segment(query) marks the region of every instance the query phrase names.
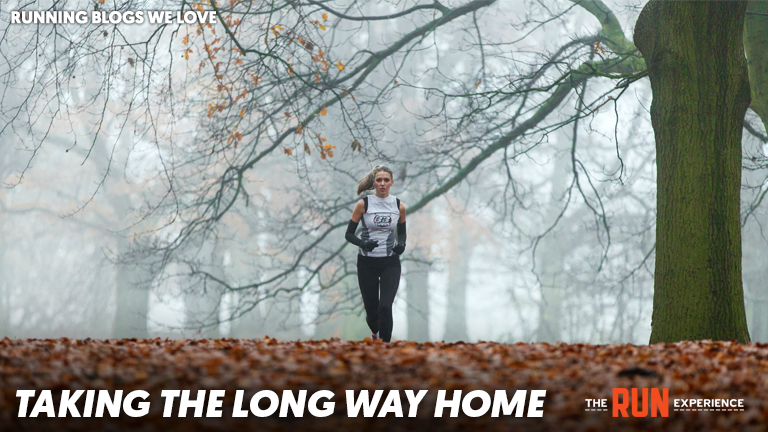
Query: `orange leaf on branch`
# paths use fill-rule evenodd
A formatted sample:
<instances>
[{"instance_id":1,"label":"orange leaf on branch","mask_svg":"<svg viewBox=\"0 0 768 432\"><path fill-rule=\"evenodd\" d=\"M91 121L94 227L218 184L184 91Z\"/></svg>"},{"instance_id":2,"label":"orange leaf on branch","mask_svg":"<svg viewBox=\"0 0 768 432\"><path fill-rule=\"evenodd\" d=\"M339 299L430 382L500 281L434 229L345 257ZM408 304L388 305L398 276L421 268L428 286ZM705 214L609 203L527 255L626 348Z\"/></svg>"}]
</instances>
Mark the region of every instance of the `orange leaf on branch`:
<instances>
[{"instance_id":1,"label":"orange leaf on branch","mask_svg":"<svg viewBox=\"0 0 768 432\"><path fill-rule=\"evenodd\" d=\"M602 45L598 40L595 44L595 47L593 52L596 54L599 50L601 54L606 54Z\"/></svg>"},{"instance_id":2,"label":"orange leaf on branch","mask_svg":"<svg viewBox=\"0 0 768 432\"><path fill-rule=\"evenodd\" d=\"M326 154L327 154L328 157L333 157L333 149L337 148L336 147L336 146L328 144L326 144L322 146L322 152Z\"/></svg>"},{"instance_id":3,"label":"orange leaf on branch","mask_svg":"<svg viewBox=\"0 0 768 432\"><path fill-rule=\"evenodd\" d=\"M285 27L279 23L271 28L271 30L275 36L279 36L281 34L278 32L286 30L285 29Z\"/></svg>"}]
</instances>

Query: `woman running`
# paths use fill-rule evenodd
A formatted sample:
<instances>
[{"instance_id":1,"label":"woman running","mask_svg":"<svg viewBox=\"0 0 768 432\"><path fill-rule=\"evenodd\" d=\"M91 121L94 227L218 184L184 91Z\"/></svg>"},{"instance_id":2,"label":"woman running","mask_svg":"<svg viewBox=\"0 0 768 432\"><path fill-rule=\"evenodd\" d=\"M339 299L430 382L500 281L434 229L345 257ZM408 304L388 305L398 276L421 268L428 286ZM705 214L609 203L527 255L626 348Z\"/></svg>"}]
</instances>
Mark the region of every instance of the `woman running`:
<instances>
[{"instance_id":1,"label":"woman running","mask_svg":"<svg viewBox=\"0 0 768 432\"><path fill-rule=\"evenodd\" d=\"M358 279L366 314L366 320L371 332L371 338L375 340L380 338L385 342L390 342L393 325L392 307L399 283L401 272L399 256L403 253L406 245L406 208L395 196L389 195L390 188L394 182L392 170L385 166L377 166L359 181L357 192L358 196L367 190L375 189L375 195L368 195L358 201L353 211L345 236L346 240L359 247L357 261ZM362 223L361 239L354 235L361 219Z\"/></svg>"}]
</instances>

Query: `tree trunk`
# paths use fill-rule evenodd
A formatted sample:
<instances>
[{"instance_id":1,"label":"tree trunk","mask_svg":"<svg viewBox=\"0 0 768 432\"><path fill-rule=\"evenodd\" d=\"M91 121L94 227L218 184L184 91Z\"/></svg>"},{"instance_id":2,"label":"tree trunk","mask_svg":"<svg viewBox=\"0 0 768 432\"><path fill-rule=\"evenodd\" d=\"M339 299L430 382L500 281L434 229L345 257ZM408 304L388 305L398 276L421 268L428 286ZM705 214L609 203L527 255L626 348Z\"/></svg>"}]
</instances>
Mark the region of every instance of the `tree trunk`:
<instances>
[{"instance_id":1,"label":"tree trunk","mask_svg":"<svg viewBox=\"0 0 768 432\"><path fill-rule=\"evenodd\" d=\"M257 287L246 291L233 293L234 301L238 308L252 308L236 318L232 319L229 337L246 339L263 337L263 318L261 314L261 305L258 303L260 294ZM249 255L240 247L234 247L229 249L230 257L230 265L227 270L227 281L235 286L239 286L254 277L252 265L249 259ZM251 234L247 238L251 241L256 242L256 235Z\"/></svg>"},{"instance_id":2,"label":"tree trunk","mask_svg":"<svg viewBox=\"0 0 768 432\"><path fill-rule=\"evenodd\" d=\"M360 315L364 313L360 297L360 293L356 276L351 275L335 286L320 292L319 309L320 321L317 325L312 338L316 340L332 338L339 338L343 340L360 340L371 335L364 319ZM355 309L361 313L354 313Z\"/></svg>"},{"instance_id":3,"label":"tree trunk","mask_svg":"<svg viewBox=\"0 0 768 432\"><path fill-rule=\"evenodd\" d=\"M263 319L260 312L260 304L255 304L252 309L232 321L230 337L242 339L247 339L263 337ZM256 302L256 298L249 298L249 302Z\"/></svg>"},{"instance_id":4,"label":"tree trunk","mask_svg":"<svg viewBox=\"0 0 768 432\"><path fill-rule=\"evenodd\" d=\"M407 318L407 336L408 340L419 342L426 342L430 340L429 315L430 317L428 277L430 268L429 264L417 262L408 262L405 276L406 284ZM412 251L412 257L417 260L422 261L426 261L427 257L420 247L415 247Z\"/></svg>"},{"instance_id":5,"label":"tree trunk","mask_svg":"<svg viewBox=\"0 0 768 432\"><path fill-rule=\"evenodd\" d=\"M539 244L543 246L537 253L540 257L540 271L539 278L541 286L542 299L540 305L540 310L536 341L553 343L563 340L560 327L560 319L562 312L562 304L564 295L563 272L563 254L555 243L556 238L547 238Z\"/></svg>"},{"instance_id":6,"label":"tree trunk","mask_svg":"<svg viewBox=\"0 0 768 432\"><path fill-rule=\"evenodd\" d=\"M537 264L537 270L542 295L536 339L539 342L557 342L563 340L560 319L562 312L562 304L565 293L565 287L563 271L565 254L571 246L563 243L565 233L558 227L544 237L540 243L536 254ZM568 187L569 181L567 174L572 171L569 148L572 144L572 139L561 128L557 133L553 153L555 162L550 180L551 186L550 199L545 220L545 227L549 227L555 223L564 205L563 198Z\"/></svg>"},{"instance_id":7,"label":"tree trunk","mask_svg":"<svg viewBox=\"0 0 768 432\"><path fill-rule=\"evenodd\" d=\"M286 290L286 292L279 292L275 295L267 298L263 300L265 313L264 330L267 336L281 340L298 340L305 337L302 331L302 326L300 304L300 294L296 289L299 285L299 281L295 271L286 278L280 288Z\"/></svg>"},{"instance_id":8,"label":"tree trunk","mask_svg":"<svg viewBox=\"0 0 768 432\"><path fill-rule=\"evenodd\" d=\"M750 275L745 275L744 279L745 287L745 292L747 299L747 316L749 324L749 330L752 341L764 343L768 340L768 314L765 313L768 308L768 300L765 293L765 270L759 272L755 271Z\"/></svg>"},{"instance_id":9,"label":"tree trunk","mask_svg":"<svg viewBox=\"0 0 768 432\"><path fill-rule=\"evenodd\" d=\"M670 2L653 0L642 10L635 29L635 42L646 61L653 93L651 116L656 142L658 176L656 258L651 343L701 339L749 341L742 290L740 219L741 139L744 116L750 101L750 90L742 40L746 2Z\"/></svg>"},{"instance_id":10,"label":"tree trunk","mask_svg":"<svg viewBox=\"0 0 768 432\"><path fill-rule=\"evenodd\" d=\"M219 329L220 294L216 292L216 288L210 289L203 293L190 293L185 296L185 327L191 329L195 329L194 337L213 339L221 337ZM216 282L208 282L212 285Z\"/></svg>"},{"instance_id":11,"label":"tree trunk","mask_svg":"<svg viewBox=\"0 0 768 432\"><path fill-rule=\"evenodd\" d=\"M201 286L197 286L195 292L188 292L185 296L185 327L192 329L197 328L196 336L211 339L221 337L219 325L219 319L222 293L220 284L213 280L207 279ZM204 265L201 269L221 280L225 280L222 247L213 241L208 241L203 245L201 253L205 261L210 260L211 265Z\"/></svg>"},{"instance_id":12,"label":"tree trunk","mask_svg":"<svg viewBox=\"0 0 768 432\"><path fill-rule=\"evenodd\" d=\"M466 291L469 268L469 261L471 257L471 247L469 239L469 233L458 224L455 225L458 242L456 251L449 264L449 278L448 282L446 324L445 329L444 340L448 342L468 340L466 313Z\"/></svg>"},{"instance_id":13,"label":"tree trunk","mask_svg":"<svg viewBox=\"0 0 768 432\"><path fill-rule=\"evenodd\" d=\"M129 338L133 337L142 338L148 337L147 318L149 312L150 272L143 266L125 262L126 254L130 247L129 239L121 236L117 239L118 247L118 256L121 261L116 265L116 309L113 333L115 338Z\"/></svg>"},{"instance_id":14,"label":"tree trunk","mask_svg":"<svg viewBox=\"0 0 768 432\"><path fill-rule=\"evenodd\" d=\"M4 268L5 260L5 253L6 241L3 237L2 227L0 224L0 338L8 337L10 332L9 319L8 315L9 309L6 304L6 299L8 282L7 272Z\"/></svg>"}]
</instances>

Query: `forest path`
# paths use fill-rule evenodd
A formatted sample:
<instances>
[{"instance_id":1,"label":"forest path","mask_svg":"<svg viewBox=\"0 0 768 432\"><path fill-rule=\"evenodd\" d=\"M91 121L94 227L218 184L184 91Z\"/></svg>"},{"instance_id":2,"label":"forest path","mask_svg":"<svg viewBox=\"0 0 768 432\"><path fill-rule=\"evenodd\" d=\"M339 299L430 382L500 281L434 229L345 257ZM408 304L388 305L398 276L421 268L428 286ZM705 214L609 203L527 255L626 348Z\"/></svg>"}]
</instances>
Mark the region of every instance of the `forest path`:
<instances>
[{"instance_id":1,"label":"forest path","mask_svg":"<svg viewBox=\"0 0 768 432\"><path fill-rule=\"evenodd\" d=\"M160 340L150 339L71 340L66 338L42 340L14 340L0 339L0 424L4 430L132 430L168 432L178 430L369 430L549 430L568 431L697 429L702 430L765 430L768 423L768 344L744 344L704 341L649 345L528 344L472 343L432 343L324 340L320 341L279 341L275 339ZM142 417L130 418L123 412L119 417L81 418L46 418L45 409L38 418L18 418L21 399L16 390L36 390L26 409L27 417L35 410L44 389L52 390L53 408L58 415L61 390L96 389L123 390L123 396L136 389L149 392L150 411ZM445 409L441 418L434 418L439 390L447 390L446 399L453 399L453 390L462 390L463 397L473 390L484 390L493 401L497 390L505 390L510 401L518 390L546 390L541 418L518 418L513 415L491 416L491 409L484 416L448 418L450 408ZM305 408L303 418L257 417L248 412L250 399L258 390L272 390L280 397L287 390L307 389L307 400L320 389L333 392L334 409L327 418L313 417ZM668 389L668 417L614 418L612 410L613 389ZM193 390L189 399L196 399L197 390L225 390L220 418L206 418L207 404L201 418L193 418L193 407L183 419L178 418L179 397L169 418L163 418L164 402L161 390ZM392 412L382 418L347 417L346 390L384 390L378 408L384 405L390 390L398 390L404 418L397 418L394 398L387 403ZM742 408L732 411L697 410L676 411L682 399L741 399ZM404 390L427 390L415 418L408 418L409 406ZM247 418L231 418L237 390L243 390L242 409ZM586 399L606 399L606 412L588 411ZM80 414L84 414L85 392L74 405ZM469 407L480 410L483 401L477 397ZM320 399L316 405L320 410L329 399ZM266 410L268 398L258 406ZM524 413L528 415L529 392Z\"/></svg>"}]
</instances>

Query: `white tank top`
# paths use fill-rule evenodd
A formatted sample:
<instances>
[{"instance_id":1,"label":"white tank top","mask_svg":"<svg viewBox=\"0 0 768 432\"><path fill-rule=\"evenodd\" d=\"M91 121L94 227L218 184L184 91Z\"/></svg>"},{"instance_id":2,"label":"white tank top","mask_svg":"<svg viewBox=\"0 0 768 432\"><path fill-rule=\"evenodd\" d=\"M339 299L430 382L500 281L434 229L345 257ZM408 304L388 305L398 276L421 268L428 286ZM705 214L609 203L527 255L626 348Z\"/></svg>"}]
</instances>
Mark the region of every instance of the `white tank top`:
<instances>
[{"instance_id":1,"label":"white tank top","mask_svg":"<svg viewBox=\"0 0 768 432\"><path fill-rule=\"evenodd\" d=\"M373 257L386 257L394 255L393 251L396 241L396 226L400 216L398 205L398 201L396 197L392 195L382 199L374 195L367 196L368 205L366 211L361 219L362 230L361 237L362 240L370 239L378 242L378 246L369 253L359 247L359 254L364 256Z\"/></svg>"}]
</instances>

